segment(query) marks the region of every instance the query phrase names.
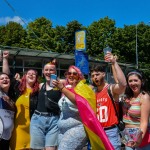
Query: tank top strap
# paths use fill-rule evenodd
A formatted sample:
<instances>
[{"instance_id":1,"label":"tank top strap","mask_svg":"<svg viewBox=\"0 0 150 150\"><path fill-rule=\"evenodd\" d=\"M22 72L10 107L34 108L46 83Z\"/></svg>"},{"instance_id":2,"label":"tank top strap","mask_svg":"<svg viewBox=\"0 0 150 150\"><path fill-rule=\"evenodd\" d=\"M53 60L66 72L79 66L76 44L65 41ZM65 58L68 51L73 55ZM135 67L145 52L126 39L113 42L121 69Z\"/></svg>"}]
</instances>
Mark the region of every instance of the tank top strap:
<instances>
[{"instance_id":1,"label":"tank top strap","mask_svg":"<svg viewBox=\"0 0 150 150\"><path fill-rule=\"evenodd\" d=\"M44 82L41 88L42 91L46 91L46 83Z\"/></svg>"},{"instance_id":2,"label":"tank top strap","mask_svg":"<svg viewBox=\"0 0 150 150\"><path fill-rule=\"evenodd\" d=\"M134 102L140 102L142 95L142 93L140 93L137 98L134 99Z\"/></svg>"},{"instance_id":3,"label":"tank top strap","mask_svg":"<svg viewBox=\"0 0 150 150\"><path fill-rule=\"evenodd\" d=\"M108 84L99 92L103 93L103 92L108 90L108 86L109 88L110 84ZM96 87L95 92L98 93L99 93L98 89Z\"/></svg>"},{"instance_id":4,"label":"tank top strap","mask_svg":"<svg viewBox=\"0 0 150 150\"><path fill-rule=\"evenodd\" d=\"M108 89L110 86L110 84L107 84L103 89L101 92L108 91Z\"/></svg>"}]
</instances>

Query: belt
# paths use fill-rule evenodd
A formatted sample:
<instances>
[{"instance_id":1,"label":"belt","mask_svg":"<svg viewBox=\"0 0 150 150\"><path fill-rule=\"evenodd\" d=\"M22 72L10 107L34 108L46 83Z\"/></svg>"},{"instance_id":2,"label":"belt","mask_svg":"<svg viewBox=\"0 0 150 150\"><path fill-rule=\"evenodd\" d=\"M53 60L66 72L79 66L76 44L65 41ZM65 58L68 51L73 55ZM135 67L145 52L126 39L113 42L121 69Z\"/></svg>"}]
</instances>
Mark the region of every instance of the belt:
<instances>
[{"instance_id":1,"label":"belt","mask_svg":"<svg viewBox=\"0 0 150 150\"><path fill-rule=\"evenodd\" d=\"M49 117L54 115L54 113L50 112L40 112L36 110L33 112L38 115L45 116L49 116Z\"/></svg>"},{"instance_id":2,"label":"belt","mask_svg":"<svg viewBox=\"0 0 150 150\"><path fill-rule=\"evenodd\" d=\"M111 125L113 126L105 127L104 126L104 130L107 130L112 129L118 126L116 125Z\"/></svg>"}]
</instances>

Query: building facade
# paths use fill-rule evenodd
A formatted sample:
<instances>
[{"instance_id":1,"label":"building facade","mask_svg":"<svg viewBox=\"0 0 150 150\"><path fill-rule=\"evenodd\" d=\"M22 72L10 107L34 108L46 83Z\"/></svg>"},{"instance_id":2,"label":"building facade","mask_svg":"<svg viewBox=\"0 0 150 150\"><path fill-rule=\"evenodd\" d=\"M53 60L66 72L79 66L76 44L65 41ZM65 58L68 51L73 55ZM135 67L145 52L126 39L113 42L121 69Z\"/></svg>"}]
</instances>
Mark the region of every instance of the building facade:
<instances>
[{"instance_id":1,"label":"building facade","mask_svg":"<svg viewBox=\"0 0 150 150\"><path fill-rule=\"evenodd\" d=\"M70 65L75 65L75 58L74 54L66 54L56 53L48 51L44 51L36 50L21 48L4 47L0 47L2 51L7 50L9 50L10 54L9 62L10 68L12 74L15 75L15 73L19 73L22 75L28 69L36 69L41 77L43 76L42 73L42 69L45 64L51 61L52 58L56 58L57 62L57 74L60 78L64 78L64 74ZM111 68L111 64L107 63L103 60L104 61L97 61L93 58L89 58L89 67L90 67L94 64L100 64L104 66L106 66L107 74L107 78L108 82L113 80L112 77ZM120 64L120 65L124 71L129 68L134 67L133 65L129 64ZM0 62L0 68L2 68L2 62Z\"/></svg>"}]
</instances>

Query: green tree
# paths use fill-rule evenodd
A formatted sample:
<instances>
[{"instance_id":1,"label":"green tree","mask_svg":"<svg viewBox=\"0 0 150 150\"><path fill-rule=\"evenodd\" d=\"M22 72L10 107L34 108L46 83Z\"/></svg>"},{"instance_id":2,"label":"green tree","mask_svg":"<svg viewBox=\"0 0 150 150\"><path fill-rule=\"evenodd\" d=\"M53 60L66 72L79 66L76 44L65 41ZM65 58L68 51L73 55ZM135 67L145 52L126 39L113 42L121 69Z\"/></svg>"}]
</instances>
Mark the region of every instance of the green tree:
<instances>
[{"instance_id":1,"label":"green tree","mask_svg":"<svg viewBox=\"0 0 150 150\"><path fill-rule=\"evenodd\" d=\"M67 25L64 39L65 43L65 52L68 53L74 53L75 47L74 48L75 44L75 32L81 30L85 28L77 21L75 20L73 21L68 23Z\"/></svg>"},{"instance_id":2,"label":"green tree","mask_svg":"<svg viewBox=\"0 0 150 150\"><path fill-rule=\"evenodd\" d=\"M4 40L5 30L5 26L3 25L4 26L0 26L0 38L1 36L0 40L0 44L3 45L4 45L4 42L5 38Z\"/></svg>"},{"instance_id":3,"label":"green tree","mask_svg":"<svg viewBox=\"0 0 150 150\"><path fill-rule=\"evenodd\" d=\"M134 65L136 61L135 52L135 27L133 26L126 26L125 24L124 28L117 28L113 36L113 48L115 52L119 57L119 61L121 62L128 63L134 63ZM130 54L131 57L125 57L123 56L129 56ZM132 56L132 60L131 59L131 58Z\"/></svg>"},{"instance_id":4,"label":"green tree","mask_svg":"<svg viewBox=\"0 0 150 150\"><path fill-rule=\"evenodd\" d=\"M22 47L26 47L23 45L25 45L25 41L26 33L25 29L19 24L15 22L10 22L4 27L2 27L2 34L5 34L2 36L4 40L2 44L6 46Z\"/></svg>"},{"instance_id":5,"label":"green tree","mask_svg":"<svg viewBox=\"0 0 150 150\"><path fill-rule=\"evenodd\" d=\"M26 44L27 47L32 49L45 50L54 50L55 46L54 41L54 29L52 27L52 22L44 17L40 17L42 18L39 18L34 21L29 23L27 27L27 31Z\"/></svg>"},{"instance_id":6,"label":"green tree","mask_svg":"<svg viewBox=\"0 0 150 150\"><path fill-rule=\"evenodd\" d=\"M63 26L56 26L54 30L55 35L54 39L55 45L55 51L59 52L57 53L61 53L65 52L65 43L66 45L65 38L66 28Z\"/></svg>"},{"instance_id":7,"label":"green tree","mask_svg":"<svg viewBox=\"0 0 150 150\"><path fill-rule=\"evenodd\" d=\"M115 28L115 21L106 17L92 23L90 26L86 27L82 26L79 22L75 20L70 22L65 26L61 26L57 25L54 29L52 26L52 22L44 17L41 17L32 22L29 23L25 30L20 24L14 22L10 22L4 26L0 26L0 37L1 35L0 41L1 45L5 46L20 47L24 47L32 49L46 50L50 50L55 52L64 53L74 53L75 47L75 32L81 30L87 30L87 53L91 56L95 56L99 60L103 60L103 48L109 46L113 49L113 53L119 55L119 60L117 61L127 64L127 63L132 64L136 67L136 25L126 25L122 28ZM149 61L150 55L150 27L142 22L137 25L137 45L138 53L139 69L144 71L149 80L149 89L150 87L150 59Z\"/></svg>"},{"instance_id":8,"label":"green tree","mask_svg":"<svg viewBox=\"0 0 150 150\"><path fill-rule=\"evenodd\" d=\"M107 45L108 46L112 47L113 45L112 40L112 36L116 29L115 25L115 21L110 19L107 17L103 18L105 19L101 19L98 21L93 22L87 29L87 51L89 55L94 56L98 56L99 59L103 59L103 47L104 49Z\"/></svg>"},{"instance_id":9,"label":"green tree","mask_svg":"<svg viewBox=\"0 0 150 150\"><path fill-rule=\"evenodd\" d=\"M145 64L146 66L150 65L150 52L149 54L150 46L150 28L149 26L144 24L145 23L139 23L141 24L137 25L137 43L138 47L139 61L139 65L140 69L142 67L143 69L144 65L143 67L144 64L142 63L143 61L147 64Z\"/></svg>"},{"instance_id":10,"label":"green tree","mask_svg":"<svg viewBox=\"0 0 150 150\"><path fill-rule=\"evenodd\" d=\"M149 83L148 85L149 87L150 90L150 58L149 60L150 56L150 26L147 25L143 23L141 23L137 25L137 36L138 54L139 64L139 68L143 70L146 75L147 79L148 77Z\"/></svg>"}]
</instances>

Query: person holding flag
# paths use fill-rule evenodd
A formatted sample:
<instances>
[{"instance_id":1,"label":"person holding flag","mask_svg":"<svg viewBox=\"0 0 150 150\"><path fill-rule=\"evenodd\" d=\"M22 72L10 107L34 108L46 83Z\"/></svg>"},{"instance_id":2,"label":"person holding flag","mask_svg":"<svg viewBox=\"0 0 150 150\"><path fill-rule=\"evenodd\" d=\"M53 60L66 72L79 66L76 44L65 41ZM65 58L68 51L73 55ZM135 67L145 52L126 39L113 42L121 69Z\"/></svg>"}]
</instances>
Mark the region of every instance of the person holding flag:
<instances>
[{"instance_id":1,"label":"person holding flag","mask_svg":"<svg viewBox=\"0 0 150 150\"><path fill-rule=\"evenodd\" d=\"M96 97L94 92L91 87L86 84L86 79L85 81L83 77L75 83L74 83L72 88L69 89L69 88L65 86L63 82L60 80L54 80L53 83L56 87L60 89L60 90L73 104L77 106L81 120L84 126L84 128L92 146L92 150L99 150L97 149L106 150L114 150L113 146L112 145L108 139L106 134L96 116ZM78 75L75 77L79 77L79 72L81 72L78 68L78 73L77 71L73 69L71 70L69 69L67 73L67 75L73 76ZM78 135L80 135L80 132L84 130L78 130ZM64 140L62 136L62 141ZM71 136L74 137L74 136L75 135ZM75 143L73 142L72 142L73 144ZM80 141L75 141L78 142Z\"/></svg>"},{"instance_id":2,"label":"person holding flag","mask_svg":"<svg viewBox=\"0 0 150 150\"><path fill-rule=\"evenodd\" d=\"M58 137L58 150L77 150L75 149L81 150L86 145L87 141L87 139L85 131L80 117L79 112L76 105L74 104L63 94L61 98L58 103L61 111L59 120L58 121L59 136ZM69 67L65 74L66 80L65 78L64 84L65 88L66 88L71 91L74 90L74 89L80 80L84 79L84 77L79 68L73 65Z\"/></svg>"}]
</instances>

